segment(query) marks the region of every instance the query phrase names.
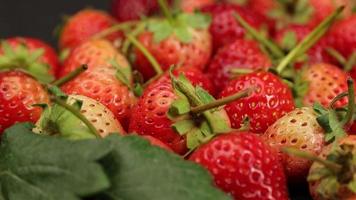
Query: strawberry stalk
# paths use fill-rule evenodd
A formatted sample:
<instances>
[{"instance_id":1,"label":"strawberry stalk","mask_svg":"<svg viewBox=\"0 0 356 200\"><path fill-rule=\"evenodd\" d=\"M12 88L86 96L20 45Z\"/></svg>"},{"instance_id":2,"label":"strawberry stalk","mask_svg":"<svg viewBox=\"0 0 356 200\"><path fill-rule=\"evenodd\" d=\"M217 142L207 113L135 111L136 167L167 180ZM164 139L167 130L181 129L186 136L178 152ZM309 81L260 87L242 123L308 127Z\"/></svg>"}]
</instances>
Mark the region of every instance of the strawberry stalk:
<instances>
[{"instance_id":1,"label":"strawberry stalk","mask_svg":"<svg viewBox=\"0 0 356 200\"><path fill-rule=\"evenodd\" d=\"M135 37L130 34L127 34L126 36L129 41L137 48L143 53L152 66L155 72L159 75L163 73L163 70L162 70L160 65L151 53L138 41Z\"/></svg>"},{"instance_id":2,"label":"strawberry stalk","mask_svg":"<svg viewBox=\"0 0 356 200\"><path fill-rule=\"evenodd\" d=\"M170 24L174 24L174 19L169 9L169 7L166 0L158 0L159 5L163 13L166 18L170 23Z\"/></svg>"},{"instance_id":3,"label":"strawberry stalk","mask_svg":"<svg viewBox=\"0 0 356 200\"><path fill-rule=\"evenodd\" d=\"M233 15L234 17L242 26L252 37L263 45L269 50L273 57L274 57L277 59L283 58L285 55L283 51L274 43L265 36L262 34L257 30L251 26L250 26L248 22L243 19L237 12L234 12Z\"/></svg>"},{"instance_id":4,"label":"strawberry stalk","mask_svg":"<svg viewBox=\"0 0 356 200\"><path fill-rule=\"evenodd\" d=\"M57 86L59 87L75 78L76 77L88 69L88 66L85 64L75 69L75 70L71 72L67 75L53 82L52 83L51 85Z\"/></svg>"},{"instance_id":5,"label":"strawberry stalk","mask_svg":"<svg viewBox=\"0 0 356 200\"><path fill-rule=\"evenodd\" d=\"M355 98L354 83L352 79L350 77L347 81L348 87L348 106L346 115L342 121L341 122L341 123L344 127L345 125L350 123L353 119L353 115L355 110Z\"/></svg>"},{"instance_id":6,"label":"strawberry stalk","mask_svg":"<svg viewBox=\"0 0 356 200\"><path fill-rule=\"evenodd\" d=\"M146 25L145 23L140 23L141 24L138 24L134 30L132 30L131 34L134 38L135 37L139 34L145 29ZM130 40L125 40L122 46L122 51L124 55L128 55L129 48L131 44Z\"/></svg>"},{"instance_id":7,"label":"strawberry stalk","mask_svg":"<svg viewBox=\"0 0 356 200\"><path fill-rule=\"evenodd\" d=\"M139 21L130 21L122 23L121 23L111 26L111 27L104 30L94 35L92 38L95 39L105 38L105 37L109 36L109 35L119 31L123 31L126 32L130 30L131 28L141 22Z\"/></svg>"},{"instance_id":8,"label":"strawberry stalk","mask_svg":"<svg viewBox=\"0 0 356 200\"><path fill-rule=\"evenodd\" d=\"M354 51L346 63L345 62L344 69L346 71L351 71L353 67L356 63L356 51Z\"/></svg>"},{"instance_id":9,"label":"strawberry stalk","mask_svg":"<svg viewBox=\"0 0 356 200\"><path fill-rule=\"evenodd\" d=\"M54 96L52 96L51 99L52 101L70 112L83 122L88 128L95 137L99 138L99 134L95 127L91 124L91 122L74 107L68 104L58 97Z\"/></svg>"},{"instance_id":10,"label":"strawberry stalk","mask_svg":"<svg viewBox=\"0 0 356 200\"><path fill-rule=\"evenodd\" d=\"M201 113L206 111L212 109L225 105L229 103L245 97L247 97L251 94L252 90L253 89L248 89L241 91L230 96L225 97L214 101L210 103L205 104L191 108L191 112L195 114Z\"/></svg>"},{"instance_id":11,"label":"strawberry stalk","mask_svg":"<svg viewBox=\"0 0 356 200\"><path fill-rule=\"evenodd\" d=\"M319 157L303 151L301 151L297 149L289 147L284 147L286 148L282 148L282 152L283 152L290 155L295 156L306 159L312 161L317 162L323 165L332 171L336 174L340 172L342 170L342 166L336 163L320 158Z\"/></svg>"},{"instance_id":12,"label":"strawberry stalk","mask_svg":"<svg viewBox=\"0 0 356 200\"><path fill-rule=\"evenodd\" d=\"M356 52L353 52L348 60L336 50L332 48L328 48L327 47L326 52L339 62L340 64L344 66L344 70L346 71L350 71L356 63Z\"/></svg>"},{"instance_id":13,"label":"strawberry stalk","mask_svg":"<svg viewBox=\"0 0 356 200\"><path fill-rule=\"evenodd\" d=\"M335 22L337 18L343 10L345 6L342 6L337 8L334 12L325 19L310 33L285 57L284 58L279 64L276 68L276 73L281 74L286 67L291 63L297 59L300 55L302 55L316 43L327 31L331 25Z\"/></svg>"}]
</instances>

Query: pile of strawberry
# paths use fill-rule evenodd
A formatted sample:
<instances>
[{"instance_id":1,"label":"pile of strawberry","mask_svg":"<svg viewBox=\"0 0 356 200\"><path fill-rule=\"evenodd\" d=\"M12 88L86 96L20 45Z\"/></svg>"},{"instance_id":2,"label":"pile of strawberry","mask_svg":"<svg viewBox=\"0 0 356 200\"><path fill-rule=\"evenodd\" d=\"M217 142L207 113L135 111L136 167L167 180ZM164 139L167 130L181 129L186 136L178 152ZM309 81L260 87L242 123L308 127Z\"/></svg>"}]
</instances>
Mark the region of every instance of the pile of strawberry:
<instances>
[{"instance_id":1,"label":"pile of strawberry","mask_svg":"<svg viewBox=\"0 0 356 200\"><path fill-rule=\"evenodd\" d=\"M15 123L31 122L37 125L32 131L39 134L75 139L96 138L118 133L122 135L134 134L144 137L153 144L201 165L211 172L216 186L237 199L273 199L278 200L289 199L288 186L295 187L308 181L312 199L356 199L356 137L352 135L356 130L355 87L352 80L356 78L356 15L353 11L356 4L353 0L299 0L293 1L259 0L236 1L230 0L183 0L179 1L151 0L114 0L112 4L112 16L105 12L93 9L81 10L63 23L59 35L60 57L54 49L39 39L24 37L7 38L2 41L0 49L0 134Z\"/></svg>"}]
</instances>

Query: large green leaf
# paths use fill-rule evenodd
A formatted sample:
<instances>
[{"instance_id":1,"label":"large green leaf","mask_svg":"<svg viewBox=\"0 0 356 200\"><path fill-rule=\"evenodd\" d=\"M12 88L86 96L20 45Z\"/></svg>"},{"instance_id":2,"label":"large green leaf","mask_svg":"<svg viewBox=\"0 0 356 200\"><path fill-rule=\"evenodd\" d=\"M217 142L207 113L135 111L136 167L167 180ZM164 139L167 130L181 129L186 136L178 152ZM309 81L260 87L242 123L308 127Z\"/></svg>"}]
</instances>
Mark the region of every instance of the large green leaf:
<instances>
[{"instance_id":1,"label":"large green leaf","mask_svg":"<svg viewBox=\"0 0 356 200\"><path fill-rule=\"evenodd\" d=\"M0 199L23 200L78 200L83 197L97 193L111 186L108 179L100 164L96 161L100 159L111 151L110 145L105 142L98 140L86 140L74 142L66 139L33 134L30 130L34 127L29 124L18 124L5 131L0 148Z\"/></svg>"},{"instance_id":2,"label":"large green leaf","mask_svg":"<svg viewBox=\"0 0 356 200\"><path fill-rule=\"evenodd\" d=\"M104 166L111 178L112 186L106 193L106 196L113 200L167 200L210 200L219 200L230 199L224 193L214 188L212 180L208 172L203 169L199 166L193 163L184 160L180 157L172 154L156 147L152 147L147 141L141 139L136 136L118 137L112 136L108 138L111 142L115 149L110 156L105 158L103 161Z\"/></svg>"}]
</instances>

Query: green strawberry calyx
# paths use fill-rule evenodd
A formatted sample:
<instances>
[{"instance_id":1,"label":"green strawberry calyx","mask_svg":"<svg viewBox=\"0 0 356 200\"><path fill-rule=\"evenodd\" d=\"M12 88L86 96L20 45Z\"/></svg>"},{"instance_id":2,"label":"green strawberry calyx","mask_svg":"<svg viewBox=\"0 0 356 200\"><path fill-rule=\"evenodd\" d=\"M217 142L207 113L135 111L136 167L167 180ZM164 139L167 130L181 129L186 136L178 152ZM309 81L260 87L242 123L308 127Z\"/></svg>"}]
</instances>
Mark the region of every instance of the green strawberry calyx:
<instances>
[{"instance_id":1,"label":"green strawberry calyx","mask_svg":"<svg viewBox=\"0 0 356 200\"><path fill-rule=\"evenodd\" d=\"M84 139L97 138L99 134L96 129L86 117L80 112L83 102L74 98L70 98L65 94L56 86L52 86L48 88L52 95L51 99L52 103L51 105L43 104L39 104L35 105L43 108L43 112L40 118L36 124L36 127L32 130L36 133L44 135L58 135L62 137L75 140L80 139Z\"/></svg>"},{"instance_id":2,"label":"green strawberry calyx","mask_svg":"<svg viewBox=\"0 0 356 200\"><path fill-rule=\"evenodd\" d=\"M205 143L211 139L217 134L227 133L231 131L229 120L223 115L225 114L221 106L227 103L247 96L250 91L244 91L223 99L217 100L206 91L199 86L194 87L185 76L180 74L177 78L170 72L173 88L178 97L172 104L168 112L168 117L176 122L171 126L175 131L181 135L185 135L187 139L187 145L188 149L193 150L202 144Z\"/></svg>"},{"instance_id":3,"label":"green strawberry calyx","mask_svg":"<svg viewBox=\"0 0 356 200\"><path fill-rule=\"evenodd\" d=\"M179 13L172 15L168 8L166 0L158 0L160 6L165 16L165 19L153 19L149 21L147 27L149 31L153 33L154 42L158 43L168 38L169 36L174 35L183 43L190 43L193 38L191 31L191 29L205 29L209 27L211 19L209 15L203 14L198 12L194 13Z\"/></svg>"},{"instance_id":4,"label":"green strawberry calyx","mask_svg":"<svg viewBox=\"0 0 356 200\"><path fill-rule=\"evenodd\" d=\"M43 83L49 83L55 79L49 72L50 68L51 67L44 63L40 60L44 52L44 49L38 49L31 51L28 48L25 44L19 44L16 48L12 48L8 42L3 41L1 44L1 48L3 53L0 57L0 71L5 70L20 70L26 73Z\"/></svg>"}]
</instances>

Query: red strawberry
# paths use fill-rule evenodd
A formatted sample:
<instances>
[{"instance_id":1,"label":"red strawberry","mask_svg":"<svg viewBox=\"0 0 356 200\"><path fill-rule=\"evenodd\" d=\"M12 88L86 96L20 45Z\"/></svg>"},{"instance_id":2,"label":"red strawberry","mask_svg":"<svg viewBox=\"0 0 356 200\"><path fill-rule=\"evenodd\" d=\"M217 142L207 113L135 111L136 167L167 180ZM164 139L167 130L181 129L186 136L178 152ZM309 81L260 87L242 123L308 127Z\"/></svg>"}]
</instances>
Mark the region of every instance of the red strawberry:
<instances>
[{"instance_id":1,"label":"red strawberry","mask_svg":"<svg viewBox=\"0 0 356 200\"><path fill-rule=\"evenodd\" d=\"M180 8L185 12L193 12L197 10L199 10L204 7L210 5L214 4L217 1L215 0L182 0L180 4Z\"/></svg>"},{"instance_id":2,"label":"red strawberry","mask_svg":"<svg viewBox=\"0 0 356 200\"><path fill-rule=\"evenodd\" d=\"M49 73L55 76L59 68L59 61L55 50L50 46L44 42L38 39L27 37L13 37L5 40L4 41L8 43L14 50L20 46L18 45L23 45L28 49L30 53L32 53L37 50L42 50L43 52L39 58L39 62L49 66ZM0 50L0 54L3 54L3 50L1 48ZM29 63L25 63L23 64L27 64Z\"/></svg>"},{"instance_id":3,"label":"red strawberry","mask_svg":"<svg viewBox=\"0 0 356 200\"><path fill-rule=\"evenodd\" d=\"M237 22L232 14L237 11L251 26L255 28L259 28L264 24L265 18L255 13L253 13L247 9L240 7L236 5L228 4L213 4L215 5L208 6L202 9L203 12L210 13L212 16L212 23L210 27L210 32L213 38L213 45L215 50L225 45L233 42L237 39L242 39L245 35L245 31L243 27Z\"/></svg>"},{"instance_id":4,"label":"red strawberry","mask_svg":"<svg viewBox=\"0 0 356 200\"><path fill-rule=\"evenodd\" d=\"M90 40L85 42L72 50L70 54L64 62L63 67L59 72L59 76L62 77L74 70L79 66L83 64L87 64L89 69L99 67L103 67L112 66L110 61L115 60L120 66L127 67L130 65L124 56L118 53L114 46L107 41L102 39L97 40Z\"/></svg>"},{"instance_id":5,"label":"red strawberry","mask_svg":"<svg viewBox=\"0 0 356 200\"><path fill-rule=\"evenodd\" d=\"M147 135L143 135L142 137L149 141L151 145L156 146L171 152L172 151L171 148L164 143L157 139L151 136Z\"/></svg>"},{"instance_id":6,"label":"red strawberry","mask_svg":"<svg viewBox=\"0 0 356 200\"><path fill-rule=\"evenodd\" d=\"M125 128L127 128L132 106L136 103L136 99L134 95L127 86L116 77L116 69L112 67L101 67L88 70L71 81L62 86L62 89L65 93L70 94L83 95L92 98L101 103L110 109L115 116L121 123Z\"/></svg>"},{"instance_id":7,"label":"red strawberry","mask_svg":"<svg viewBox=\"0 0 356 200\"><path fill-rule=\"evenodd\" d=\"M278 150L280 150L285 147L291 147L317 155L320 153L325 144L324 139L324 135L325 133L322 127L317 123L317 115L312 107L304 107L302 108L298 108L292 111L278 120L266 130L262 137L265 142ZM312 162L298 157L285 154L281 152L280 154L280 158L285 168L286 174L290 181L295 182L304 181L307 175Z\"/></svg>"},{"instance_id":8,"label":"red strawberry","mask_svg":"<svg viewBox=\"0 0 356 200\"><path fill-rule=\"evenodd\" d=\"M138 20L141 18L139 17L147 16L158 10L158 5L157 0L133 0L135 1L129 0L113 0L111 6L111 10L113 15L117 20L122 21Z\"/></svg>"},{"instance_id":9,"label":"red strawberry","mask_svg":"<svg viewBox=\"0 0 356 200\"><path fill-rule=\"evenodd\" d=\"M172 83L167 73L165 75L147 87L136 105L133 109L129 128L129 132L135 132L140 135L149 135L158 139L166 144L174 151L180 154L184 154L187 150L185 137L178 134L171 127L174 122L168 118L167 113L173 101L178 98L172 87ZM180 69L180 73L187 75L187 78L195 85L199 85L207 89L209 88L209 81L200 71L196 70L193 71L189 68ZM188 70L186 74L185 70Z\"/></svg>"},{"instance_id":10,"label":"red strawberry","mask_svg":"<svg viewBox=\"0 0 356 200\"><path fill-rule=\"evenodd\" d=\"M190 160L200 164L211 172L214 178L216 185L223 190L231 195L234 199L245 200L249 200L276 199L280 200L289 199L288 194L286 181L282 165L279 161L277 153L267 145L257 136L252 133L246 132L233 132L226 134L222 134L213 139L200 147L191 155Z\"/></svg>"},{"instance_id":11,"label":"red strawberry","mask_svg":"<svg viewBox=\"0 0 356 200\"><path fill-rule=\"evenodd\" d=\"M90 39L94 35L112 26L116 23L115 19L110 16L106 13L102 11L90 9L86 9L80 11L73 16L69 18L63 27L61 31L59 41L59 45L60 49L71 49ZM121 37L121 33L113 33L106 38L112 41Z\"/></svg>"},{"instance_id":12,"label":"red strawberry","mask_svg":"<svg viewBox=\"0 0 356 200\"><path fill-rule=\"evenodd\" d=\"M29 76L21 72L17 71L8 71L6 72L0 72L0 77L0 134L7 128L18 122L27 122L27 121L35 123L39 118L41 114L41 108L31 106L34 104L45 103L49 103L49 98L47 93L40 83L35 80Z\"/></svg>"},{"instance_id":13,"label":"red strawberry","mask_svg":"<svg viewBox=\"0 0 356 200\"><path fill-rule=\"evenodd\" d=\"M227 112L231 121L233 128L240 128L247 116L250 121L250 131L257 133L262 133L277 120L284 115L294 109L294 103L291 91L286 84L285 84L275 75L269 72L257 72L245 75L244 75L232 80L222 92L219 96L225 97L248 88L254 88L254 92L250 96L233 102L226 105L225 109Z\"/></svg>"},{"instance_id":14,"label":"red strawberry","mask_svg":"<svg viewBox=\"0 0 356 200\"><path fill-rule=\"evenodd\" d=\"M303 97L302 101L304 105L312 105L317 102L321 103L323 106L328 107L332 100L339 94L347 91L347 74L339 68L333 65L328 64L324 63L316 64L307 67L301 74L302 80L308 83L308 87ZM334 105L338 108L347 104L347 98L343 98Z\"/></svg>"},{"instance_id":15,"label":"red strawberry","mask_svg":"<svg viewBox=\"0 0 356 200\"><path fill-rule=\"evenodd\" d=\"M191 41L187 43L182 42L174 35L172 35L162 41L158 42L158 43L154 41L154 35L150 32L145 32L140 35L138 39L147 49L155 58L161 66L163 70L167 70L171 65L176 64L181 64L184 66L188 66L195 67L199 69L204 69L210 58L212 48L211 45L211 37L207 29L196 30L194 29L189 29L192 36ZM135 49L136 60L135 63L136 68L142 73L145 79L149 79L151 77L155 75L155 73L151 65L143 54L137 49Z\"/></svg>"},{"instance_id":16,"label":"red strawberry","mask_svg":"<svg viewBox=\"0 0 356 200\"><path fill-rule=\"evenodd\" d=\"M230 69L247 69L256 70L260 69L262 70L266 70L272 65L271 61L260 49L257 42L249 40L244 40L240 39L232 43L221 48L213 58L209 66L206 70L212 81L218 90L221 91L228 83L230 79L233 75Z\"/></svg>"},{"instance_id":17,"label":"red strawberry","mask_svg":"<svg viewBox=\"0 0 356 200\"><path fill-rule=\"evenodd\" d=\"M265 16L269 16L270 13L274 10L279 8L278 2L274 0L248 0L246 7L250 8L261 15Z\"/></svg>"}]
</instances>

